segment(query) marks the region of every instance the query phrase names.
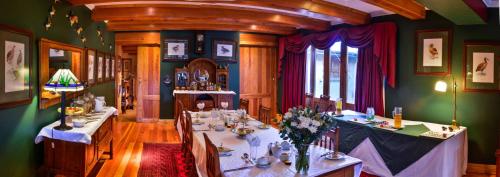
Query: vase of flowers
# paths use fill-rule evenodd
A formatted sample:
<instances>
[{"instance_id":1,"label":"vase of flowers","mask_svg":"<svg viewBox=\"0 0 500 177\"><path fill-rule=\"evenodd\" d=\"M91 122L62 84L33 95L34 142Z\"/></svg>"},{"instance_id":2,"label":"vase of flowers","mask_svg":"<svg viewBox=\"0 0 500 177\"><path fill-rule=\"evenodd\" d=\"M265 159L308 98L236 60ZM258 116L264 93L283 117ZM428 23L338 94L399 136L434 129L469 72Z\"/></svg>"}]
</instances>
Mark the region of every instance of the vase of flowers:
<instances>
[{"instance_id":1,"label":"vase of flowers","mask_svg":"<svg viewBox=\"0 0 500 177\"><path fill-rule=\"evenodd\" d=\"M280 124L280 137L285 140L289 140L295 147L297 151L295 162L295 166L297 173L301 173L306 174L309 168L309 155L308 153L309 145L321 138L322 135L336 126L336 122L334 118L330 115L325 112L318 112L318 106L314 110L310 108L298 108L294 107L289 109L287 113L284 114L283 120Z\"/></svg>"}]
</instances>

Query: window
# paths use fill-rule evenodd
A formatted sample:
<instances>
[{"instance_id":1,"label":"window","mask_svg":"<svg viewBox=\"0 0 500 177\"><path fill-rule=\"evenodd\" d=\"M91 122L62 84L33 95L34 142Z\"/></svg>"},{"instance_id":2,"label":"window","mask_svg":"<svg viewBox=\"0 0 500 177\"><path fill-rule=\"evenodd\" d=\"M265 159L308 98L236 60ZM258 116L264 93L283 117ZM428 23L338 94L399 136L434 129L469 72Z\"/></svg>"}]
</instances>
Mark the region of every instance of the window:
<instances>
[{"instance_id":1,"label":"window","mask_svg":"<svg viewBox=\"0 0 500 177\"><path fill-rule=\"evenodd\" d=\"M338 98L342 98L347 108L353 108L355 101L356 77L358 54L358 50L359 49L347 46L341 42L336 42L328 50L320 50L313 47L309 46L306 53L306 76L305 80L306 82L305 87L306 93L313 94L315 98L320 98L321 95L329 95L331 100L337 100Z\"/></svg>"}]
</instances>

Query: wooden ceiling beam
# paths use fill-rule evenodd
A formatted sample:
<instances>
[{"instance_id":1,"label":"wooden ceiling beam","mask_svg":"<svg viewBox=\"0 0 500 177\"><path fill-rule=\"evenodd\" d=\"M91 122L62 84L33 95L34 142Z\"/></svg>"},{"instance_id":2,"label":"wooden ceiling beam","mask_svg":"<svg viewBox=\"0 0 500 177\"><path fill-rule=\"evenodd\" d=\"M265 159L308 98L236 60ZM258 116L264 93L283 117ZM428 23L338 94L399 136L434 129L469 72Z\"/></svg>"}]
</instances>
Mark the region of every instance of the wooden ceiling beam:
<instances>
[{"instance_id":1,"label":"wooden ceiling beam","mask_svg":"<svg viewBox=\"0 0 500 177\"><path fill-rule=\"evenodd\" d=\"M425 19L426 15L426 11L424 6L415 0L360 0L362 1L379 7L392 12L413 20Z\"/></svg>"},{"instance_id":2,"label":"wooden ceiling beam","mask_svg":"<svg viewBox=\"0 0 500 177\"><path fill-rule=\"evenodd\" d=\"M329 22L302 17L298 17L262 12L257 13L253 11L240 10L213 8L206 8L202 6L198 7L178 7L174 8L164 7L132 7L110 8L102 8L98 6L93 11L92 18L96 21L101 21L106 20L113 21L122 20L120 21L129 20L169 20L170 17L183 18L189 19L194 18L230 19L237 19L251 22L272 23L287 25L291 27L321 31L327 30L330 26Z\"/></svg>"},{"instance_id":3,"label":"wooden ceiling beam","mask_svg":"<svg viewBox=\"0 0 500 177\"><path fill-rule=\"evenodd\" d=\"M232 1L216 0L193 0L189 1L171 0L155 0L157 1L149 0L69 0L73 5L96 4L99 6L115 6L138 5L140 1L144 5L148 4L149 5L159 4L166 5L188 5L192 6L201 5L205 7L214 7L240 10L238 9L254 10L270 12L281 14L286 13L285 11L303 16L323 20L332 21L338 23L346 23L354 25L367 24L371 18L369 14L359 10L323 0L288 0L285 2L281 0L236 0ZM122 4L109 4L119 2ZM137 4L129 4L134 2Z\"/></svg>"},{"instance_id":4,"label":"wooden ceiling beam","mask_svg":"<svg viewBox=\"0 0 500 177\"><path fill-rule=\"evenodd\" d=\"M200 23L196 24L186 24L166 23L152 24L148 25L140 24L113 24L110 22L107 27L108 30L113 31L149 31L172 30L209 30L232 31L250 32L275 34L286 35L293 34L296 30L292 28L284 28L264 26L254 25L230 24L204 24Z\"/></svg>"}]
</instances>

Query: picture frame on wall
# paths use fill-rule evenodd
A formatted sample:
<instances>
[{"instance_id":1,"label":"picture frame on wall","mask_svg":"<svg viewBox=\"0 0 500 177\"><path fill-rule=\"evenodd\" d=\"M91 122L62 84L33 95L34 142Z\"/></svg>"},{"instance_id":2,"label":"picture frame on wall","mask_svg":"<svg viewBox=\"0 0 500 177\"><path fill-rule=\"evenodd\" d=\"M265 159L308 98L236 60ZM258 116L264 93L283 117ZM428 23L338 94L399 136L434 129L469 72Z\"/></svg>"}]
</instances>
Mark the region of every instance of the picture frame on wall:
<instances>
[{"instance_id":1,"label":"picture frame on wall","mask_svg":"<svg viewBox=\"0 0 500 177\"><path fill-rule=\"evenodd\" d=\"M500 54L500 42L482 41L465 41L464 44L463 69L463 79L464 91L469 92L500 92L500 62L499 58Z\"/></svg>"},{"instance_id":2,"label":"picture frame on wall","mask_svg":"<svg viewBox=\"0 0 500 177\"><path fill-rule=\"evenodd\" d=\"M431 30L417 30L415 37L416 42L415 53L415 75L430 75L443 76L451 74L451 61L452 35L452 31L447 29L435 29Z\"/></svg>"},{"instance_id":3,"label":"picture frame on wall","mask_svg":"<svg viewBox=\"0 0 500 177\"><path fill-rule=\"evenodd\" d=\"M86 50L86 57L85 61L86 65L86 69L87 77L86 75L87 81L87 85L90 86L96 84L96 74L95 70L96 66L95 67L96 55L96 50L95 50L88 48Z\"/></svg>"},{"instance_id":4,"label":"picture frame on wall","mask_svg":"<svg viewBox=\"0 0 500 177\"><path fill-rule=\"evenodd\" d=\"M33 95L32 94L31 78L32 66L31 59L32 61L32 55L33 33L30 31L11 26L4 25L0 24L0 55L2 59L0 61L0 73L2 73L0 79L0 104L0 108L8 108L28 104L32 102Z\"/></svg>"},{"instance_id":5,"label":"picture frame on wall","mask_svg":"<svg viewBox=\"0 0 500 177\"><path fill-rule=\"evenodd\" d=\"M235 41L227 40L219 40L215 39L217 40L213 40L212 51L212 58L216 60L216 61L235 62L236 62L236 43Z\"/></svg>"},{"instance_id":6,"label":"picture frame on wall","mask_svg":"<svg viewBox=\"0 0 500 177\"><path fill-rule=\"evenodd\" d=\"M188 54L188 50L189 40L187 39L165 39L164 42L164 56L163 61L187 61L189 56Z\"/></svg>"},{"instance_id":7,"label":"picture frame on wall","mask_svg":"<svg viewBox=\"0 0 500 177\"><path fill-rule=\"evenodd\" d=\"M116 70L115 72L116 65L116 61L114 56L111 56L111 71L110 76L111 74L111 79L114 79L115 78L115 74Z\"/></svg>"},{"instance_id":8,"label":"picture frame on wall","mask_svg":"<svg viewBox=\"0 0 500 177\"><path fill-rule=\"evenodd\" d=\"M97 83L101 83L104 82L104 70L105 54L101 52L98 52L98 56L96 60L97 67L96 68Z\"/></svg>"},{"instance_id":9,"label":"picture frame on wall","mask_svg":"<svg viewBox=\"0 0 500 177\"><path fill-rule=\"evenodd\" d=\"M110 72L111 72L110 68L111 64L110 61L111 63L111 58L110 54L106 54L104 68L105 68L104 71L104 75L105 81L109 81L110 79Z\"/></svg>"}]
</instances>

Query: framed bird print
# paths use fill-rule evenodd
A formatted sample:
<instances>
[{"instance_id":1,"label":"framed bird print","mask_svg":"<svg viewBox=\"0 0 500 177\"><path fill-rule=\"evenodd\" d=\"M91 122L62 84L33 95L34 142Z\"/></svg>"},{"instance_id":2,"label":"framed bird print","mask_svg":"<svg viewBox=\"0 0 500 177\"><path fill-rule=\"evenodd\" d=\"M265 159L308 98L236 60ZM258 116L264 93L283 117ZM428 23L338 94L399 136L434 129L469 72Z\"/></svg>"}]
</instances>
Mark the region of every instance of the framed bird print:
<instances>
[{"instance_id":1,"label":"framed bird print","mask_svg":"<svg viewBox=\"0 0 500 177\"><path fill-rule=\"evenodd\" d=\"M500 92L500 62L498 58L500 57L500 42L492 42L470 41L465 41L464 52L463 70L464 84L464 91L477 92Z\"/></svg>"},{"instance_id":2,"label":"framed bird print","mask_svg":"<svg viewBox=\"0 0 500 177\"><path fill-rule=\"evenodd\" d=\"M164 56L163 61L183 61L188 59L188 39L165 39L164 44Z\"/></svg>"},{"instance_id":3,"label":"framed bird print","mask_svg":"<svg viewBox=\"0 0 500 177\"><path fill-rule=\"evenodd\" d=\"M106 54L105 63L105 67L104 65L105 70L103 71L105 71L104 75L106 76L104 77L106 81L108 81L112 78L110 78L111 66L110 68L111 64L111 58L110 54Z\"/></svg>"},{"instance_id":4,"label":"framed bird print","mask_svg":"<svg viewBox=\"0 0 500 177\"><path fill-rule=\"evenodd\" d=\"M96 66L96 71L97 79L98 83L100 83L104 82L104 66L105 58L105 54L101 52L98 52L98 57L97 55L96 63L95 63L97 67Z\"/></svg>"},{"instance_id":5,"label":"framed bird print","mask_svg":"<svg viewBox=\"0 0 500 177\"><path fill-rule=\"evenodd\" d=\"M87 78L87 84L90 86L95 84L96 83L95 70L96 52L96 50L91 49L87 48L86 51L86 56Z\"/></svg>"},{"instance_id":6,"label":"framed bird print","mask_svg":"<svg viewBox=\"0 0 500 177\"><path fill-rule=\"evenodd\" d=\"M416 75L446 75L450 74L451 70L451 52L452 38L450 30L417 30L415 38L416 42L415 55L415 71Z\"/></svg>"},{"instance_id":7,"label":"framed bird print","mask_svg":"<svg viewBox=\"0 0 500 177\"><path fill-rule=\"evenodd\" d=\"M214 60L219 61L236 62L236 55L235 57L236 49L236 43L235 41L221 40L214 40L213 42L212 51L212 55Z\"/></svg>"},{"instance_id":8,"label":"framed bird print","mask_svg":"<svg viewBox=\"0 0 500 177\"><path fill-rule=\"evenodd\" d=\"M4 25L0 25L0 55L2 59L0 61L0 108L8 108L31 103L32 99L31 74L32 64L31 66L33 36L32 32L14 27Z\"/></svg>"}]
</instances>

